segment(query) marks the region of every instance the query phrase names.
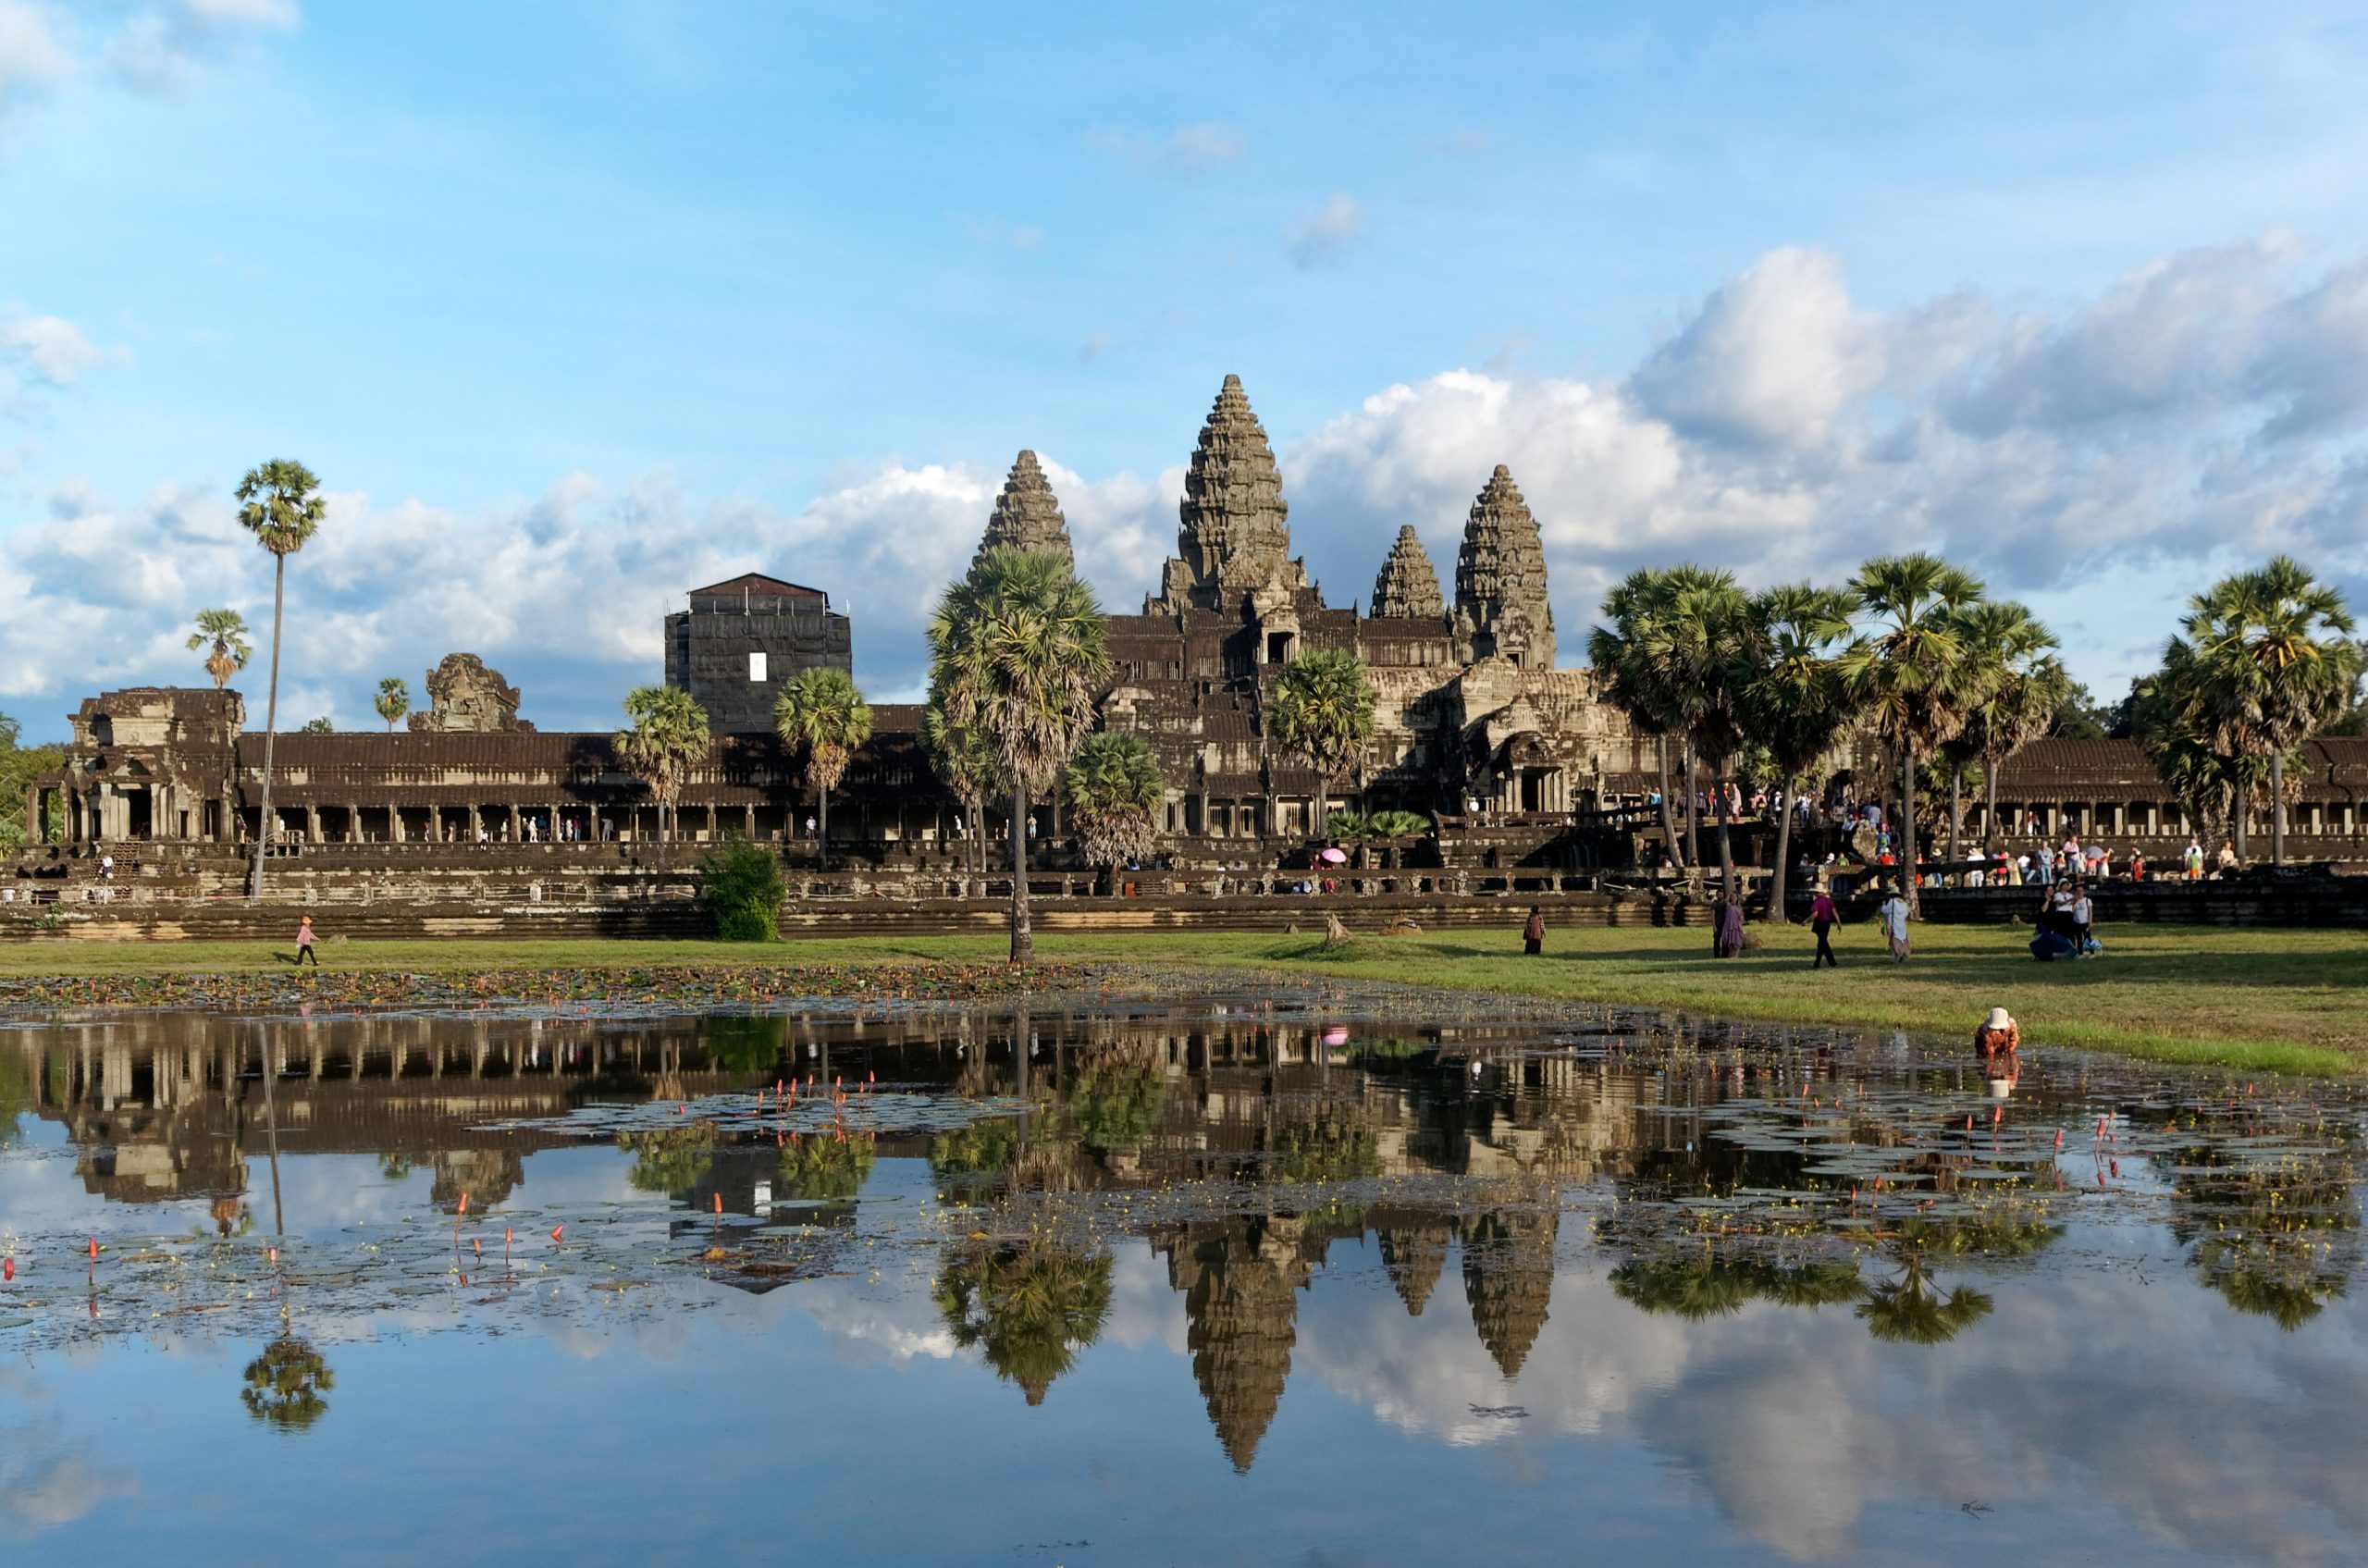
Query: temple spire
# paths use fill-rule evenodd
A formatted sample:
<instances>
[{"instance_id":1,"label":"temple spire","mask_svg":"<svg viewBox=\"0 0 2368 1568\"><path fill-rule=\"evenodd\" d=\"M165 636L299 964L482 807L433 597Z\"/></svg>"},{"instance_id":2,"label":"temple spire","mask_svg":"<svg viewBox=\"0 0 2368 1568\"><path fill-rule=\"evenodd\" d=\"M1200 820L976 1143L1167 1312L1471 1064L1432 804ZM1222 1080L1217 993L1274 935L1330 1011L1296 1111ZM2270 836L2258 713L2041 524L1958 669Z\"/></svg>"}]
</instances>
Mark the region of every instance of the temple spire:
<instances>
[{"instance_id":1,"label":"temple spire","mask_svg":"<svg viewBox=\"0 0 2368 1568\"><path fill-rule=\"evenodd\" d=\"M1231 594L1273 586L1293 588L1305 586L1304 570L1289 559L1289 534L1276 462L1266 435L1251 408L1238 376L1227 375L1188 466L1179 514L1178 555L1169 562L1162 591L1173 608L1187 602L1211 609Z\"/></svg>"},{"instance_id":2,"label":"temple spire","mask_svg":"<svg viewBox=\"0 0 2368 1568\"><path fill-rule=\"evenodd\" d=\"M1375 617L1445 617L1446 609L1437 574L1413 527L1403 525L1376 580L1370 612Z\"/></svg>"},{"instance_id":3,"label":"temple spire","mask_svg":"<svg viewBox=\"0 0 2368 1568\"><path fill-rule=\"evenodd\" d=\"M1552 668L1556 648L1540 531L1507 467L1499 463L1471 508L1457 566L1454 622L1459 657L1468 661L1493 657L1506 658L1524 668Z\"/></svg>"},{"instance_id":4,"label":"temple spire","mask_svg":"<svg viewBox=\"0 0 2368 1568\"><path fill-rule=\"evenodd\" d=\"M1073 551L1062 512L1033 450L1020 451L993 511L972 567L992 549L1009 548L1054 553L1073 564Z\"/></svg>"}]
</instances>

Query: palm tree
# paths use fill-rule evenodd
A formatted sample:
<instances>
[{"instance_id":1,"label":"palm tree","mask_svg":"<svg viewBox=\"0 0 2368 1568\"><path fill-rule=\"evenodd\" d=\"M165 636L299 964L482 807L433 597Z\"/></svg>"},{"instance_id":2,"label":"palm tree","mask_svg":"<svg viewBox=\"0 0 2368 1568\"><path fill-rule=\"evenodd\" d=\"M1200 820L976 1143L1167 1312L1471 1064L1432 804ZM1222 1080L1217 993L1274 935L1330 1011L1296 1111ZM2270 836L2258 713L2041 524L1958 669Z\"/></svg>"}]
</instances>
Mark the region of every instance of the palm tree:
<instances>
[{"instance_id":1,"label":"palm tree","mask_svg":"<svg viewBox=\"0 0 2368 1568\"><path fill-rule=\"evenodd\" d=\"M1933 555L1918 552L1869 560L1852 579L1849 586L1873 624L1843 656L1843 669L1900 765L1901 884L1910 912L1918 912L1915 781L1919 758L1955 735L1964 724L1967 696L1966 645L1960 612L1979 599L1984 586L1978 578Z\"/></svg>"},{"instance_id":2,"label":"palm tree","mask_svg":"<svg viewBox=\"0 0 2368 1568\"><path fill-rule=\"evenodd\" d=\"M1767 919L1784 924L1794 801L1802 776L1839 743L1856 716L1857 705L1837 655L1850 634L1855 599L1839 590L1817 588L1806 583L1776 586L1753 597L1747 610L1755 629L1748 644L1758 659L1740 674L1738 706L1743 727L1766 751L1782 785L1784 808L1779 815Z\"/></svg>"},{"instance_id":3,"label":"palm tree","mask_svg":"<svg viewBox=\"0 0 2368 1568\"><path fill-rule=\"evenodd\" d=\"M1969 660L1975 671L1975 694L1966 711L1966 726L1951 746L1962 756L1980 764L1983 776L1984 848L1994 852L1999 846L1996 826L1996 787L1999 770L2011 757L2049 732L2062 705L2070 697L2073 682L2054 650L2059 646L2054 634L2020 603L1985 601L1968 607L1962 618ZM1953 800L1952 853L1955 852L1960 816Z\"/></svg>"},{"instance_id":4,"label":"palm tree","mask_svg":"<svg viewBox=\"0 0 2368 1568\"><path fill-rule=\"evenodd\" d=\"M1086 860L1108 868L1113 892L1116 890L1118 868L1123 862L1148 858L1158 841L1158 812L1166 797L1166 785L1154 753L1141 736L1130 732L1098 732L1083 738L1065 774L1064 787Z\"/></svg>"},{"instance_id":5,"label":"palm tree","mask_svg":"<svg viewBox=\"0 0 2368 1568\"><path fill-rule=\"evenodd\" d=\"M802 671L787 684L775 703L775 723L782 739L805 755L804 778L818 796L818 866L827 870L829 792L841 782L855 753L872 735L872 713L849 674L832 668L811 668Z\"/></svg>"},{"instance_id":6,"label":"palm tree","mask_svg":"<svg viewBox=\"0 0 2368 1568\"><path fill-rule=\"evenodd\" d=\"M2285 762L2287 755L2341 716L2352 692L2356 649L2347 637L2355 625L2338 589L2319 582L2300 563L2281 554L2258 570L2231 576L2193 600L2181 626L2206 677L2225 749L2266 758L2275 864L2284 865L2286 825Z\"/></svg>"},{"instance_id":7,"label":"palm tree","mask_svg":"<svg viewBox=\"0 0 2368 1568\"><path fill-rule=\"evenodd\" d=\"M1758 625L1749 613L1749 602L1731 574L1688 565L1673 568L1666 577L1671 591L1665 611L1648 621L1644 642L1646 656L1659 665L1683 715L1690 757L1708 760L1718 801L1717 819L1723 895L1732 902L1737 894L1725 786L1745 740L1738 700L1743 671L1758 663ZM1689 759L1687 791L1692 800L1692 764Z\"/></svg>"},{"instance_id":8,"label":"palm tree","mask_svg":"<svg viewBox=\"0 0 2368 1568\"><path fill-rule=\"evenodd\" d=\"M2256 786L2252 759L2224 755L2215 745L2210 714L2211 694L2189 645L2175 636L2167 644L2163 670L2136 683L2132 702L2133 730L2166 787L2177 797L2197 830L2209 837L2232 835L2240 857L2246 848L2245 816L2240 804Z\"/></svg>"},{"instance_id":9,"label":"palm tree","mask_svg":"<svg viewBox=\"0 0 2368 1568\"><path fill-rule=\"evenodd\" d=\"M613 744L620 760L648 785L658 807L661 863L670 834L670 821L689 767L706 754L709 744L709 720L704 710L688 692L675 686L640 686L629 692L623 705L630 726L615 735Z\"/></svg>"},{"instance_id":10,"label":"palm tree","mask_svg":"<svg viewBox=\"0 0 2368 1568\"><path fill-rule=\"evenodd\" d=\"M400 677L386 677L379 682L374 708L386 722L389 733L393 732L396 725L410 710L411 704L407 683Z\"/></svg>"},{"instance_id":11,"label":"palm tree","mask_svg":"<svg viewBox=\"0 0 2368 1568\"><path fill-rule=\"evenodd\" d=\"M275 458L246 473L236 490L240 521L275 561L274 612L258 833L250 897L258 901L263 894L267 850L275 830L272 802L276 731L277 684L279 671L287 560L313 537L327 512L315 475L299 462Z\"/></svg>"},{"instance_id":12,"label":"palm tree","mask_svg":"<svg viewBox=\"0 0 2368 1568\"><path fill-rule=\"evenodd\" d=\"M984 838L984 800L996 783L994 756L979 732L956 725L947 719L942 698L933 689L921 721L921 740L934 772L960 806L968 824L968 854L965 866L983 875L986 866Z\"/></svg>"},{"instance_id":13,"label":"palm tree","mask_svg":"<svg viewBox=\"0 0 2368 1568\"><path fill-rule=\"evenodd\" d=\"M196 631L185 644L190 650L210 649L203 664L218 690L225 687L229 678L246 666L252 652L248 630L241 615L232 609L203 609L196 616Z\"/></svg>"},{"instance_id":14,"label":"palm tree","mask_svg":"<svg viewBox=\"0 0 2368 1568\"><path fill-rule=\"evenodd\" d=\"M1326 650L1306 653L1291 661L1276 678L1264 715L1266 734L1288 755L1304 763L1317 775L1310 836L1322 834L1328 817L1327 784L1346 773L1373 733L1376 697L1363 661L1348 651Z\"/></svg>"},{"instance_id":15,"label":"palm tree","mask_svg":"<svg viewBox=\"0 0 2368 1568\"><path fill-rule=\"evenodd\" d=\"M1590 632L1588 655L1606 698L1625 713L1634 728L1655 739L1660 821L1666 852L1673 864L1687 865L1691 858L1682 852L1673 813L1669 756L1671 737L1686 730L1690 714L1658 651L1667 646L1658 623L1668 616L1683 585L1678 569L1635 571L1608 594L1600 610L1605 623Z\"/></svg>"},{"instance_id":16,"label":"palm tree","mask_svg":"<svg viewBox=\"0 0 2368 1568\"><path fill-rule=\"evenodd\" d=\"M933 612L928 633L931 650L931 680L950 723L983 735L993 750L998 772L1011 785L1011 961L1023 963L1033 955L1027 890L1027 833L1030 802L1056 778L1094 721L1094 685L1106 672L1105 621L1091 587L1077 578L1069 562L1054 554L999 548L983 552L967 576L947 586Z\"/></svg>"}]
</instances>

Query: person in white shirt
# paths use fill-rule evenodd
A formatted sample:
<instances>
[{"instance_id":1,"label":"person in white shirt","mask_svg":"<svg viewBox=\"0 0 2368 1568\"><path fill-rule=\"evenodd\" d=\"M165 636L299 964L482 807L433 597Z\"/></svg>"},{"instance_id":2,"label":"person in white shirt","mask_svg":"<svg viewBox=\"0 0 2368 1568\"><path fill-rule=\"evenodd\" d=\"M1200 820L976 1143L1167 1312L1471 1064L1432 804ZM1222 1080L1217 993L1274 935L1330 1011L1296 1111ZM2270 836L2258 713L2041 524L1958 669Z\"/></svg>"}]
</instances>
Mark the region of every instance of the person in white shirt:
<instances>
[{"instance_id":1,"label":"person in white shirt","mask_svg":"<svg viewBox=\"0 0 2368 1568\"><path fill-rule=\"evenodd\" d=\"M2085 953L2092 940L2093 907L2084 887L2078 891L2072 902L2071 912L2077 953Z\"/></svg>"},{"instance_id":2,"label":"person in white shirt","mask_svg":"<svg viewBox=\"0 0 2368 1568\"><path fill-rule=\"evenodd\" d=\"M1906 902L1899 891L1893 890L1879 907L1879 920L1885 932L1894 961L1905 962L1910 955L1911 940L1908 932L1909 912Z\"/></svg>"}]
</instances>

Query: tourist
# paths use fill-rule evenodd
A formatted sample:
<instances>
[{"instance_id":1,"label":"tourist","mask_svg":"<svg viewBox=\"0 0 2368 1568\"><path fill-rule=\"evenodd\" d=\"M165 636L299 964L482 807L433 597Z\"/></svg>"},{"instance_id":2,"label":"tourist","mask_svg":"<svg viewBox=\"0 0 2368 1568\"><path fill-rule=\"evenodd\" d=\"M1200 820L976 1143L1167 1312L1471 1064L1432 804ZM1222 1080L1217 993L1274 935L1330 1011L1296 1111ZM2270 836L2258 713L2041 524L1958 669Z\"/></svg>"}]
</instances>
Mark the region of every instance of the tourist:
<instances>
[{"instance_id":1,"label":"tourist","mask_svg":"<svg viewBox=\"0 0 2368 1568\"><path fill-rule=\"evenodd\" d=\"M1745 945L1745 919L1743 907L1739 899L1726 902L1720 915L1720 945L1723 957L1735 957L1743 955Z\"/></svg>"},{"instance_id":2,"label":"tourist","mask_svg":"<svg viewBox=\"0 0 2368 1568\"><path fill-rule=\"evenodd\" d=\"M1523 936L1525 956L1540 956L1546 932L1546 925L1540 907L1533 905L1523 929Z\"/></svg>"},{"instance_id":3,"label":"tourist","mask_svg":"<svg viewBox=\"0 0 2368 1568\"><path fill-rule=\"evenodd\" d=\"M2133 848L2129 861L2128 874L2132 882L2143 882L2146 876L2146 863L2141 850Z\"/></svg>"},{"instance_id":4,"label":"tourist","mask_svg":"<svg viewBox=\"0 0 2368 1568\"><path fill-rule=\"evenodd\" d=\"M103 883L111 883L115 868L115 862L111 853L102 855L100 865L100 876Z\"/></svg>"},{"instance_id":5,"label":"tourist","mask_svg":"<svg viewBox=\"0 0 2368 1568\"><path fill-rule=\"evenodd\" d=\"M318 962L314 948L315 935L311 919L308 913L302 917L297 936L297 949L294 964L300 967L309 960L317 969Z\"/></svg>"},{"instance_id":6,"label":"tourist","mask_svg":"<svg viewBox=\"0 0 2368 1568\"><path fill-rule=\"evenodd\" d=\"M2103 845L2091 843L2083 851L2087 870L2087 880L2091 883L2108 879L2110 875L2110 851Z\"/></svg>"},{"instance_id":7,"label":"tourist","mask_svg":"<svg viewBox=\"0 0 2368 1568\"><path fill-rule=\"evenodd\" d=\"M2190 882L2202 880L2204 871L2205 855L2197 838L2192 833L2183 855L2183 864L2187 878Z\"/></svg>"},{"instance_id":8,"label":"tourist","mask_svg":"<svg viewBox=\"0 0 2368 1568\"><path fill-rule=\"evenodd\" d=\"M1879 907L1879 919L1884 930L1892 955L1896 962L1905 962L1910 956L1912 945L1908 930L1909 909L1900 887L1893 887L1889 895Z\"/></svg>"},{"instance_id":9,"label":"tourist","mask_svg":"<svg viewBox=\"0 0 2368 1568\"><path fill-rule=\"evenodd\" d=\"M2235 851L2231 841L2224 840L2223 846L2216 857L2217 874L2224 879L2230 879L2238 875L2241 868L2239 859Z\"/></svg>"},{"instance_id":10,"label":"tourist","mask_svg":"<svg viewBox=\"0 0 2368 1568\"><path fill-rule=\"evenodd\" d=\"M2085 886L2076 887L2070 912L2076 950L2083 956L2102 951L2093 935L2094 909Z\"/></svg>"},{"instance_id":11,"label":"tourist","mask_svg":"<svg viewBox=\"0 0 2368 1568\"><path fill-rule=\"evenodd\" d=\"M1812 965L1813 969L1820 966L1838 968L1838 961L1830 944L1830 933L1838 920L1838 909L1829 891L1820 889L1813 900L1810 923L1817 941L1817 947Z\"/></svg>"},{"instance_id":12,"label":"tourist","mask_svg":"<svg viewBox=\"0 0 2368 1568\"><path fill-rule=\"evenodd\" d=\"M2054 882L2054 853L2050 846L2042 842L2035 852L2036 872L2034 879L2036 884L2042 887L2050 886Z\"/></svg>"},{"instance_id":13,"label":"tourist","mask_svg":"<svg viewBox=\"0 0 2368 1568\"><path fill-rule=\"evenodd\" d=\"M2018 1025L2004 1006L1992 1006L1983 1023L1977 1029L1974 1043L1978 1056L1986 1067L1992 1056L2010 1056L2017 1051L2019 1043Z\"/></svg>"}]
</instances>

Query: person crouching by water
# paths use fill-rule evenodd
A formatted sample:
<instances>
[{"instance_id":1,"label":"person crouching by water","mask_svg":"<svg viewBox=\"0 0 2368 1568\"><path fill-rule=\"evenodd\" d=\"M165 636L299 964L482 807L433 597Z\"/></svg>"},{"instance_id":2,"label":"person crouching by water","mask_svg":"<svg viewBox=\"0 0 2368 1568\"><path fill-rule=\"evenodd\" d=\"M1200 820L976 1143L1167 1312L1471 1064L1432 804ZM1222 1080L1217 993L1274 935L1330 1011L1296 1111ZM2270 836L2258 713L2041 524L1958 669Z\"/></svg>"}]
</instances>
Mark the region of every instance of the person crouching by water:
<instances>
[{"instance_id":1,"label":"person crouching by water","mask_svg":"<svg viewBox=\"0 0 2368 1568\"><path fill-rule=\"evenodd\" d=\"M2019 1075L2019 1027L2004 1007L1992 1007L1975 1033L1974 1043L1979 1062L1994 1097L2004 1099Z\"/></svg>"},{"instance_id":2,"label":"person crouching by water","mask_svg":"<svg viewBox=\"0 0 2368 1568\"><path fill-rule=\"evenodd\" d=\"M1541 956L1546 926L1540 907L1533 906L1523 928L1523 936L1525 956Z\"/></svg>"},{"instance_id":3,"label":"person crouching by water","mask_svg":"<svg viewBox=\"0 0 2368 1568\"><path fill-rule=\"evenodd\" d=\"M297 936L297 951L294 964L300 967L309 959L317 969L318 962L314 948L315 936L310 917L308 913L302 918Z\"/></svg>"},{"instance_id":4,"label":"person crouching by water","mask_svg":"<svg viewBox=\"0 0 2368 1568\"><path fill-rule=\"evenodd\" d=\"M1838 920L1838 910L1829 892L1821 889L1817 894L1812 905L1810 924L1817 940L1817 947L1812 965L1813 969L1821 966L1838 968L1838 961L1830 944L1830 933Z\"/></svg>"}]
</instances>

